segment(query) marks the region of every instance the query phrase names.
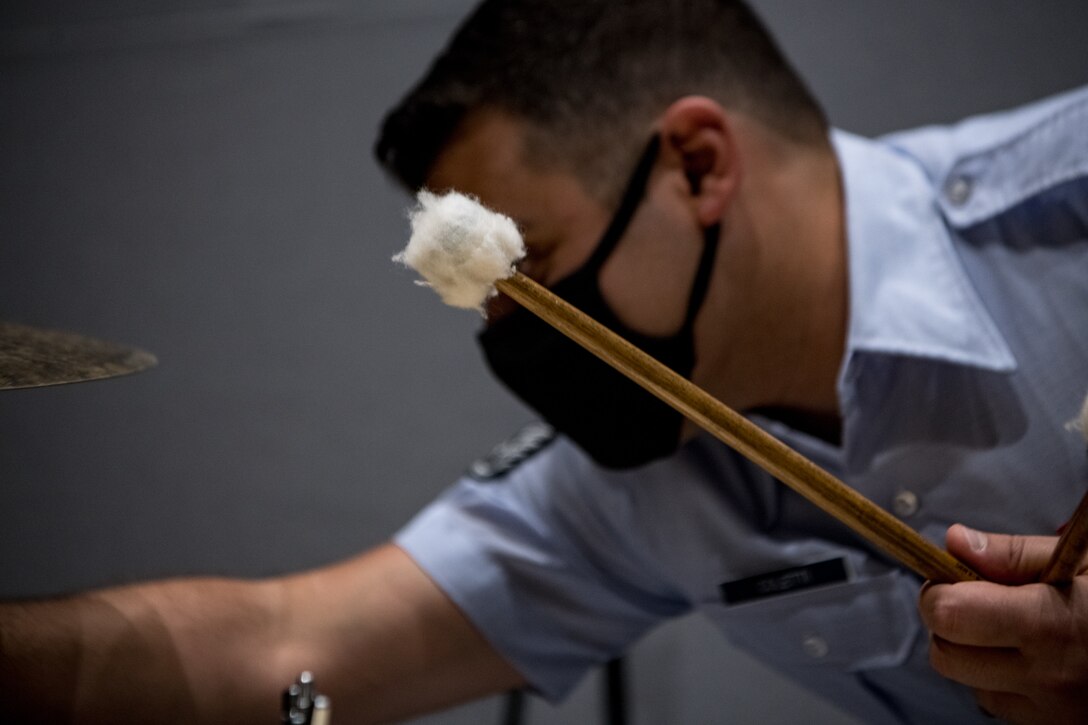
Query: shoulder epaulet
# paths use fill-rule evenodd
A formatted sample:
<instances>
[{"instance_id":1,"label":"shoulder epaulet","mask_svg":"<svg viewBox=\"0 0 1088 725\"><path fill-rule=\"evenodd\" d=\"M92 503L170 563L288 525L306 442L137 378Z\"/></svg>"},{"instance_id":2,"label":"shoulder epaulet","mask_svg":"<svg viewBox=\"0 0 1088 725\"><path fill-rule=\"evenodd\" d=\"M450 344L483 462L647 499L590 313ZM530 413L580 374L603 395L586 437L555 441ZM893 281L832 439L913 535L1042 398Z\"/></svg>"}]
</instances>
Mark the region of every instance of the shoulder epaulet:
<instances>
[{"instance_id":1,"label":"shoulder epaulet","mask_svg":"<svg viewBox=\"0 0 1088 725\"><path fill-rule=\"evenodd\" d=\"M525 426L508 439L498 445L487 455L471 464L467 472L468 475L480 481L492 481L504 476L552 442L556 436L555 430L549 425L543 422L534 422Z\"/></svg>"},{"instance_id":2,"label":"shoulder epaulet","mask_svg":"<svg viewBox=\"0 0 1088 725\"><path fill-rule=\"evenodd\" d=\"M918 161L941 191L936 199L947 220L956 228L966 228L997 215L1053 187L1088 176L1088 146L1085 142L1088 125L1088 87L1083 87L1012 110L972 117L950 126L934 126L883 136L886 142Z\"/></svg>"}]
</instances>

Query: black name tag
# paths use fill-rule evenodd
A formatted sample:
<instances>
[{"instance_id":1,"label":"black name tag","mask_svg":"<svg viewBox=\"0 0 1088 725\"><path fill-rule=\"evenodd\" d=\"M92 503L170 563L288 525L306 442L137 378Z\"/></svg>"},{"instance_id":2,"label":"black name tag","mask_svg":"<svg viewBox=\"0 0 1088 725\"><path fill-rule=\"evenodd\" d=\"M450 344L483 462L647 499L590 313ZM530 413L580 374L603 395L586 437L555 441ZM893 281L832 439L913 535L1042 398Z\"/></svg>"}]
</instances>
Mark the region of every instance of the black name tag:
<instances>
[{"instance_id":1,"label":"black name tag","mask_svg":"<svg viewBox=\"0 0 1088 725\"><path fill-rule=\"evenodd\" d=\"M729 604L736 604L798 591L812 587L848 581L845 559L837 558L803 566L787 568L721 584L720 588L724 600Z\"/></svg>"}]
</instances>

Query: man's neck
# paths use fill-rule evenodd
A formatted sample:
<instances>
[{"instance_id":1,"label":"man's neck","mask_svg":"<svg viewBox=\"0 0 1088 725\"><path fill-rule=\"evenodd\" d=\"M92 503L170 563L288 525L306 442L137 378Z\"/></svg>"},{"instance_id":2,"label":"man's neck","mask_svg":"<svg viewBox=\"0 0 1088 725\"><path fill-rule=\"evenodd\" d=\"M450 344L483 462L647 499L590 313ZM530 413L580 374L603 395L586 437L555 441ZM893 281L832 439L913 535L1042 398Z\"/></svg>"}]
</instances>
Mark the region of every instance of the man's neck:
<instances>
[{"instance_id":1,"label":"man's neck","mask_svg":"<svg viewBox=\"0 0 1088 725\"><path fill-rule=\"evenodd\" d=\"M848 307L844 207L839 165L832 149L777 158L757 152L752 158L742 198L726 220L721 275L724 281L713 290L716 315L708 315L700 331L704 335L717 335L720 341L699 373L710 391L737 409L772 408L780 412L791 411L795 420L823 421L812 432L825 438L836 436L826 421L838 419L837 379L845 346Z\"/></svg>"}]
</instances>

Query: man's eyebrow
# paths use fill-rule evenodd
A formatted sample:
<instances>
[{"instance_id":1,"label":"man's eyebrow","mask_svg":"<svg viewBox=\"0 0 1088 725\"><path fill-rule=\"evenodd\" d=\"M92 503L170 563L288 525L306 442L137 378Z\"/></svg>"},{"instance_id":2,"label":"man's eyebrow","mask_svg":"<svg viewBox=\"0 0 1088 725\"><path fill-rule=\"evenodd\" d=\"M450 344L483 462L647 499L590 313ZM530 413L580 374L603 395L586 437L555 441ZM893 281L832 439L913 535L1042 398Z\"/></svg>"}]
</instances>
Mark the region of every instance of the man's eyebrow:
<instances>
[{"instance_id":1,"label":"man's eyebrow","mask_svg":"<svg viewBox=\"0 0 1088 725\"><path fill-rule=\"evenodd\" d=\"M527 245L532 244L539 245L541 242L541 229L540 224L531 219L513 219L524 240Z\"/></svg>"},{"instance_id":2,"label":"man's eyebrow","mask_svg":"<svg viewBox=\"0 0 1088 725\"><path fill-rule=\"evenodd\" d=\"M554 241L546 232L539 227L527 226L518 226L527 250L527 254L531 256L537 256L542 254L554 247Z\"/></svg>"},{"instance_id":3,"label":"man's eyebrow","mask_svg":"<svg viewBox=\"0 0 1088 725\"><path fill-rule=\"evenodd\" d=\"M523 216L513 219L519 230L524 234L536 232L539 228L539 224L532 216L526 217Z\"/></svg>"}]
</instances>

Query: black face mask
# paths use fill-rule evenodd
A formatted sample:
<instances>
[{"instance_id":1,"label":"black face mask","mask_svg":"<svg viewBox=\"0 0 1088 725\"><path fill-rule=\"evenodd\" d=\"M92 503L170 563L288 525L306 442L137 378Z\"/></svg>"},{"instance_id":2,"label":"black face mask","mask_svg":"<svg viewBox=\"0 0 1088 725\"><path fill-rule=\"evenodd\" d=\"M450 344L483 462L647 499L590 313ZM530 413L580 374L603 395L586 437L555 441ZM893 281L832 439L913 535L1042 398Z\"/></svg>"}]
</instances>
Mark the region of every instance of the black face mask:
<instances>
[{"instance_id":1,"label":"black face mask","mask_svg":"<svg viewBox=\"0 0 1088 725\"><path fill-rule=\"evenodd\" d=\"M679 446L682 423L681 415L524 308L519 307L485 328L478 338L494 375L559 431L567 435L598 463L608 468L631 468L671 454ZM686 378L694 368L694 321L705 298L721 228L717 224L705 230L703 251L693 282L682 327L673 336L651 337L631 330L616 317L601 294L598 281L600 270L620 241L643 198L650 173L657 158L659 139L655 134L642 155L624 193L618 209L587 263L551 287L554 293Z\"/></svg>"}]
</instances>

